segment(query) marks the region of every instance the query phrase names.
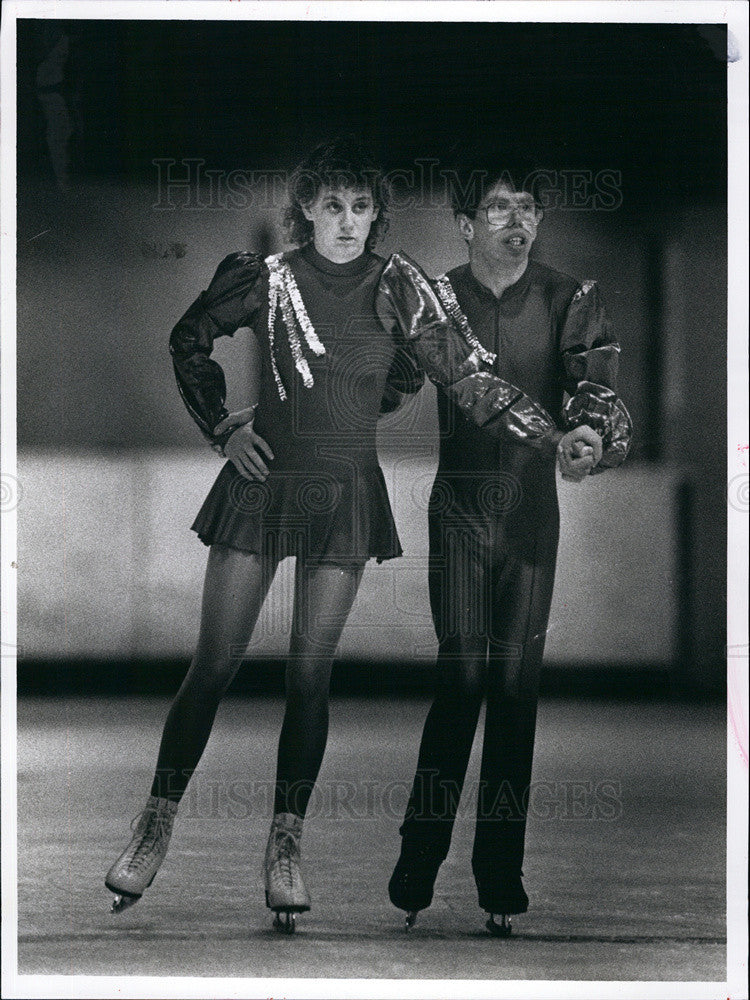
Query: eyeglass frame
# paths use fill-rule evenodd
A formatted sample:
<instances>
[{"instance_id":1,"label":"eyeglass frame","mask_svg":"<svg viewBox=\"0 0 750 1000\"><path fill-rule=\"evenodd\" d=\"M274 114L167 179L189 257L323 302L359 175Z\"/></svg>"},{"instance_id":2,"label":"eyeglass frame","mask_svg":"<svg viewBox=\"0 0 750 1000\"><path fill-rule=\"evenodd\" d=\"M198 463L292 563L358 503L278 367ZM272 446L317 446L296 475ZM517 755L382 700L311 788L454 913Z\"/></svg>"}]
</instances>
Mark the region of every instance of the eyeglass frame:
<instances>
[{"instance_id":1,"label":"eyeglass frame","mask_svg":"<svg viewBox=\"0 0 750 1000\"><path fill-rule=\"evenodd\" d=\"M524 210L528 208L533 211L533 217L536 222L540 221L544 213L542 209L532 197L531 203L519 204L511 202L505 211L500 221L492 222L489 217L489 211L493 208L497 207L498 202L494 202L487 206L477 207L476 213L483 213L485 221L491 226L502 226L511 218L514 213L518 213L525 218L531 218L531 214Z\"/></svg>"}]
</instances>

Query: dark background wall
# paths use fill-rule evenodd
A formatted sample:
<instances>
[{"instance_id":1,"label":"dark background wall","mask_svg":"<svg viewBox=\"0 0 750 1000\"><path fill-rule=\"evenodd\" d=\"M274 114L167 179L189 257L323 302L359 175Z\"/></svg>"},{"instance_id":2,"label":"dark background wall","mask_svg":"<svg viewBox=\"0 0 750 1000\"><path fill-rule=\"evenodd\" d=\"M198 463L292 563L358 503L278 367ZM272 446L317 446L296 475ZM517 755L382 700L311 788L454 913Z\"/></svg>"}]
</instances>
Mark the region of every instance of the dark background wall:
<instances>
[{"instance_id":1,"label":"dark background wall","mask_svg":"<svg viewBox=\"0 0 750 1000\"><path fill-rule=\"evenodd\" d=\"M274 22L57 21L71 37L70 89L78 94L82 117L81 162L87 173L151 176L154 156L202 156L211 167L285 167L322 134L349 127L365 132L387 167L402 167L418 157L441 156L458 140L470 141L477 152L494 152L510 140L529 139L549 167L617 168L624 171L628 193L652 205L654 194L674 200L693 192L723 192L726 82L726 28L708 25ZM50 22L22 21L18 24L19 116L19 158L24 167L35 164L44 141L35 119L35 75Z\"/></svg>"},{"instance_id":2,"label":"dark background wall","mask_svg":"<svg viewBox=\"0 0 750 1000\"><path fill-rule=\"evenodd\" d=\"M433 273L462 261L464 253L441 199L440 170L456 142L502 160L503 150L529 146L551 176L550 202L536 250L537 257L566 272L599 280L623 344L622 393L632 411L638 434L628 470L613 479L586 516L628 545L589 553L611 598L601 605L607 659L633 660L633 635L640 636L635 660L668 665L675 675L716 686L723 675L725 597L726 113L726 32L722 27L673 25L272 23L264 22L22 22L18 24L19 163L18 338L19 448L30 477L64 484L85 479L85 462L110 471L121 503L135 512L142 503L169 503L168 494L143 489L165 452L183 452L183 471L203 446L177 398L165 345L169 330L227 252L242 247L270 252L283 247L279 220L283 196L257 180L288 169L311 142L342 129L362 131L398 182L399 204L382 251L403 247ZM50 654L42 636L54 635L74 588L82 607L100 593L83 540L100 506L100 492L78 491L74 510L57 492L21 522L21 543L32 558L50 526L62 526L77 577L27 576L22 596L38 624L29 652ZM59 115L40 91L38 69L62 32L69 40L61 81L53 85L71 125L67 176L53 170ZM247 399L253 339L240 336L216 351L228 371L232 403ZM434 454L434 405L427 392L409 417L411 456ZM148 613L135 569L116 599L135 625ZM598 663L596 646L578 640L574 630L557 651L568 662ZM91 655L98 647L67 634L64 655ZM403 428L383 426L383 450L398 451ZM581 585L563 574L557 599L564 608ZM577 500L570 507L570 536L587 529ZM649 606L675 635L650 636ZM230 198L230 170L256 177L238 188ZM107 655L131 655L129 638L107 645ZM192 183L164 191L166 175ZM633 612L633 633L623 632L621 617ZM194 585L192 578L176 586L175 601ZM110 520L97 527L105 546ZM631 608L621 595L641 595ZM150 559L164 559L156 541ZM127 475L137 467L138 490Z\"/></svg>"}]
</instances>

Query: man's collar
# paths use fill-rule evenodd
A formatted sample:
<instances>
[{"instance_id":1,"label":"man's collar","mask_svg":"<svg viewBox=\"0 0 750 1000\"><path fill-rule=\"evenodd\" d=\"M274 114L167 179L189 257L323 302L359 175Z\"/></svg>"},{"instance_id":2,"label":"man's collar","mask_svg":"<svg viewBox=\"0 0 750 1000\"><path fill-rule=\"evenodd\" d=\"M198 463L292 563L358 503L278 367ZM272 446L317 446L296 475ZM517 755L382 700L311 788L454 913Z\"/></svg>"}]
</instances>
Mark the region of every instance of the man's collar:
<instances>
[{"instance_id":1,"label":"man's collar","mask_svg":"<svg viewBox=\"0 0 750 1000\"><path fill-rule=\"evenodd\" d=\"M507 301L523 293L529 285L534 267L534 261L529 259L525 270L517 281L507 287L499 297L487 286L478 279L472 269L469 261L461 270L467 282L478 295L494 303Z\"/></svg>"}]
</instances>

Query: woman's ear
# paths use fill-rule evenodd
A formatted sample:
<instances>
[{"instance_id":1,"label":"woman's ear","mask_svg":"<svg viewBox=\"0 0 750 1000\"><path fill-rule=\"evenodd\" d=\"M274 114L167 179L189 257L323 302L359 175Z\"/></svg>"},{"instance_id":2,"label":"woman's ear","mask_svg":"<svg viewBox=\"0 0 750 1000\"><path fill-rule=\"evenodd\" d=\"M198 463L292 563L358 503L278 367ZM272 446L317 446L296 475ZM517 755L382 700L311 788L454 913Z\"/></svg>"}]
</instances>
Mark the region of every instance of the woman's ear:
<instances>
[{"instance_id":1,"label":"woman's ear","mask_svg":"<svg viewBox=\"0 0 750 1000\"><path fill-rule=\"evenodd\" d=\"M300 202L300 207L304 215L307 220L312 222L313 218L310 209L310 203L304 204Z\"/></svg>"}]
</instances>

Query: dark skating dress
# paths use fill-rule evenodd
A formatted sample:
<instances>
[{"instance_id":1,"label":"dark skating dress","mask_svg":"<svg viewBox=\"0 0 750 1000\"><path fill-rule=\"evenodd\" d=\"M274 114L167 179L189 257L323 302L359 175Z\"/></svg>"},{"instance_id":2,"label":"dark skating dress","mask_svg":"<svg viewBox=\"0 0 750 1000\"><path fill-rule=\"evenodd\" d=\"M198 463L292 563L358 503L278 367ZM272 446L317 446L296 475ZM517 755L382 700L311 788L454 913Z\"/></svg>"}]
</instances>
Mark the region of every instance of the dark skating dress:
<instances>
[{"instance_id":1,"label":"dark skating dress","mask_svg":"<svg viewBox=\"0 0 750 1000\"><path fill-rule=\"evenodd\" d=\"M375 293L385 260L369 252L348 263L336 264L319 255L312 245L264 260L244 252L225 258L210 285L175 328L171 342L180 386L189 408L209 437L215 418L224 402L224 375L209 356L214 337L251 326L261 344L262 367L255 430L268 442L274 454L265 483L243 477L230 461L225 464L192 525L205 545L220 544L250 552L300 556L307 561L337 564L361 564L371 557L381 560L399 556L402 551L376 449L376 426L384 389L397 347L392 332L384 328L375 312Z\"/></svg>"}]
</instances>

